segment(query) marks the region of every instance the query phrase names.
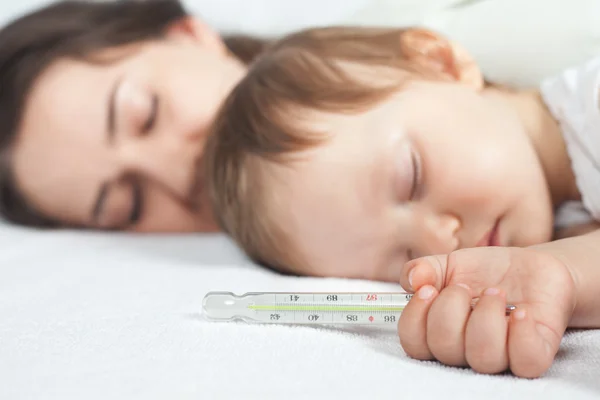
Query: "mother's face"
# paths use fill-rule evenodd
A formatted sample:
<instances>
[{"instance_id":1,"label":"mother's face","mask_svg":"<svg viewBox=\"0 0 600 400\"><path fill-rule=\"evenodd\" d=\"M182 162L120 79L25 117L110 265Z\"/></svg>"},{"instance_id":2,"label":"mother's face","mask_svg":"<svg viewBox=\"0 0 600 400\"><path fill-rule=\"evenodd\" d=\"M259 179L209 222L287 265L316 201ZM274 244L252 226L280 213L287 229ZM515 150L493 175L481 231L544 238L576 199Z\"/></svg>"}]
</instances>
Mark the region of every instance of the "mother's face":
<instances>
[{"instance_id":1,"label":"mother's face","mask_svg":"<svg viewBox=\"0 0 600 400\"><path fill-rule=\"evenodd\" d=\"M199 168L207 132L221 102L245 73L245 67L227 53L217 35L198 21L190 19L179 23L168 32L165 40L106 50L97 56L108 58L108 63L87 63L65 59L55 62L37 80L27 100L21 127L13 152L15 178L25 198L42 214L70 225L149 232L213 231L217 228L202 191L202 174Z\"/></svg>"}]
</instances>

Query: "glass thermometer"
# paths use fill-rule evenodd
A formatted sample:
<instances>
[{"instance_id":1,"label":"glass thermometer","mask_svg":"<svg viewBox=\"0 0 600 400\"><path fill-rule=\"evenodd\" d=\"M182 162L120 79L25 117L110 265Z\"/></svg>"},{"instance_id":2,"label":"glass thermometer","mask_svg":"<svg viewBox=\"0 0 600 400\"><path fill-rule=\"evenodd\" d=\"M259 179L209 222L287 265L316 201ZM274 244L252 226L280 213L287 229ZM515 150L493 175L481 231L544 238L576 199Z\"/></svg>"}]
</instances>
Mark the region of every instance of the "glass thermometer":
<instances>
[{"instance_id":1,"label":"glass thermometer","mask_svg":"<svg viewBox=\"0 0 600 400\"><path fill-rule=\"evenodd\" d=\"M324 324L328 325L349 324L371 325L396 324L400 314L411 299L413 294L399 292L294 292L257 292L247 293L239 296L229 292L208 292L203 301L203 315L210 321L227 321L240 320L251 323L302 324ZM506 309L507 315L517 307L511 305L507 305ZM478 299L474 299L473 307Z\"/></svg>"}]
</instances>

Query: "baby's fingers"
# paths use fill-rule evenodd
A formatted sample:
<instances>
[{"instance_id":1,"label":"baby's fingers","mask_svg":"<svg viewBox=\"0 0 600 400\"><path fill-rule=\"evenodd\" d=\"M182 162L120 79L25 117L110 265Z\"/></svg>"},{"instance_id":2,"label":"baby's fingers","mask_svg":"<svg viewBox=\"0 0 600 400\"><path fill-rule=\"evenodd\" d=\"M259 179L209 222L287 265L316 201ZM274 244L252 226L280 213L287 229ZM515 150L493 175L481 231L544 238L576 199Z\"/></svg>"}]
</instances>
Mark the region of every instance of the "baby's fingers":
<instances>
[{"instance_id":1,"label":"baby's fingers","mask_svg":"<svg viewBox=\"0 0 600 400\"><path fill-rule=\"evenodd\" d=\"M514 375L529 378L534 378L539 377L545 373L551 365L559 348L561 338L554 333L546 326L538 323L531 317L529 310L523 308L513 311L510 318L509 329L508 347L510 363L510 368Z\"/></svg>"},{"instance_id":2,"label":"baby's fingers","mask_svg":"<svg viewBox=\"0 0 600 400\"><path fill-rule=\"evenodd\" d=\"M496 288L488 288L483 294L471 315L466 328L466 358L469 365L477 372L491 374L504 372L509 366L507 344L507 333L506 302L504 293Z\"/></svg>"},{"instance_id":3,"label":"baby's fingers","mask_svg":"<svg viewBox=\"0 0 600 400\"><path fill-rule=\"evenodd\" d=\"M433 356L429 348L427 340L427 320L429 311L433 300L437 297L438 293L432 286L427 285L418 290L409 303L401 313L398 325L398 331L401 345L408 356L421 360L432 360Z\"/></svg>"},{"instance_id":4,"label":"baby's fingers","mask_svg":"<svg viewBox=\"0 0 600 400\"><path fill-rule=\"evenodd\" d=\"M447 256L428 256L411 261L405 264L401 272L400 283L403 288L408 291L417 291L422 287L426 285L430 285L434 287L439 291L442 289L447 263Z\"/></svg>"}]
</instances>

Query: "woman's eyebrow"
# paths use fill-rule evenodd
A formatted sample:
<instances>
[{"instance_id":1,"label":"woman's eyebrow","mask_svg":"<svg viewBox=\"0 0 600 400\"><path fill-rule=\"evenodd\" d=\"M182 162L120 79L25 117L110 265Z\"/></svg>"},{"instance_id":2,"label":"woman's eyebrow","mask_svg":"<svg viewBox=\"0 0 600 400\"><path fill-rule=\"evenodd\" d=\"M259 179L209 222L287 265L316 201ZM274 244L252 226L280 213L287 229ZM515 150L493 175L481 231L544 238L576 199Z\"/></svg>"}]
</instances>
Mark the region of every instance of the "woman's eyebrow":
<instances>
[{"instance_id":1,"label":"woman's eyebrow","mask_svg":"<svg viewBox=\"0 0 600 400\"><path fill-rule=\"evenodd\" d=\"M120 78L115 81L108 98L107 115L107 124L106 122L107 139L109 144L113 142L115 134L116 126L116 97L122 78Z\"/></svg>"},{"instance_id":2,"label":"woman's eyebrow","mask_svg":"<svg viewBox=\"0 0 600 400\"><path fill-rule=\"evenodd\" d=\"M97 223L102 213L104 206L105 200L109 192L110 187L108 183L103 183L100 188L93 208L91 213L92 221L95 223Z\"/></svg>"}]
</instances>

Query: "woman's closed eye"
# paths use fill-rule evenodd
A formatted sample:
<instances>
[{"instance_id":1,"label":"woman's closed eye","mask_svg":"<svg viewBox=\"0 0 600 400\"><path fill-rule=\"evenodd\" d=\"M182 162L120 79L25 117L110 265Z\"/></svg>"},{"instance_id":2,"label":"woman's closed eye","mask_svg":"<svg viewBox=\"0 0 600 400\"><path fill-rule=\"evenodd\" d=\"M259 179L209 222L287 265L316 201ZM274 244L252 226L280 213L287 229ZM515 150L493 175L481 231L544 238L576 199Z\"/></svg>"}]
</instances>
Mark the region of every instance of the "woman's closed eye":
<instances>
[{"instance_id":1,"label":"woman's closed eye","mask_svg":"<svg viewBox=\"0 0 600 400\"><path fill-rule=\"evenodd\" d=\"M128 226L133 226L137 224L140 220L142 215L143 205L143 191L141 182L137 179L133 179L135 180L131 180L132 203L129 215L128 222Z\"/></svg>"},{"instance_id":2,"label":"woman's closed eye","mask_svg":"<svg viewBox=\"0 0 600 400\"><path fill-rule=\"evenodd\" d=\"M142 133L145 134L149 133L152 129L155 126L158 114L159 103L158 94L153 94L151 98L151 104L148 115L142 127Z\"/></svg>"},{"instance_id":3,"label":"woman's closed eye","mask_svg":"<svg viewBox=\"0 0 600 400\"><path fill-rule=\"evenodd\" d=\"M129 215L127 221L127 226L133 226L139 223L142 216L144 195L143 186L139 177L130 177L126 180L129 182L131 189L131 205ZM151 98L150 107L145 120L141 128L141 131L143 135L150 133L156 124L159 110L159 99L157 94L153 94Z\"/></svg>"},{"instance_id":4,"label":"woman's closed eye","mask_svg":"<svg viewBox=\"0 0 600 400\"><path fill-rule=\"evenodd\" d=\"M98 203L94 211L94 220L97 225L104 229L115 230L126 229L138 223L142 215L143 205L142 187L141 180L136 177L131 176L120 179L104 185L101 190Z\"/></svg>"}]
</instances>

